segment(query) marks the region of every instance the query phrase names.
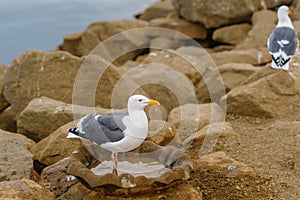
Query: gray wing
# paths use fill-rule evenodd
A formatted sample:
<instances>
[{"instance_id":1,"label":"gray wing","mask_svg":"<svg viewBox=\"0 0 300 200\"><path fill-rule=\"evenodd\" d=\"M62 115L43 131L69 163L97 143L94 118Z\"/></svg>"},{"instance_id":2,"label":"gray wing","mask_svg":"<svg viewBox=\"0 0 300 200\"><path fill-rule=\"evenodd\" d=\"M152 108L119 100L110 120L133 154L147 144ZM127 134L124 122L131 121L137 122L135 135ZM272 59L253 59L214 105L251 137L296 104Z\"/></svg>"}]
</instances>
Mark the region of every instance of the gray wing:
<instances>
[{"instance_id":1,"label":"gray wing","mask_svg":"<svg viewBox=\"0 0 300 200\"><path fill-rule=\"evenodd\" d=\"M122 122L122 120L126 115L122 113L113 113L115 114L101 115L92 114L84 117L78 122L77 127L78 125L77 132L78 136L79 136L83 138L88 139L100 145L101 144L108 142L115 142L120 140L124 138L124 134L123 132L126 128L126 127Z\"/></svg>"},{"instance_id":2,"label":"gray wing","mask_svg":"<svg viewBox=\"0 0 300 200\"><path fill-rule=\"evenodd\" d=\"M291 56L295 54L298 43L297 35L294 29L287 27L278 27L274 29L274 30L271 34L269 39L268 42L269 51L273 54L277 52L279 52L280 49L285 52L287 56ZM288 43L285 42L288 41Z\"/></svg>"}]
</instances>

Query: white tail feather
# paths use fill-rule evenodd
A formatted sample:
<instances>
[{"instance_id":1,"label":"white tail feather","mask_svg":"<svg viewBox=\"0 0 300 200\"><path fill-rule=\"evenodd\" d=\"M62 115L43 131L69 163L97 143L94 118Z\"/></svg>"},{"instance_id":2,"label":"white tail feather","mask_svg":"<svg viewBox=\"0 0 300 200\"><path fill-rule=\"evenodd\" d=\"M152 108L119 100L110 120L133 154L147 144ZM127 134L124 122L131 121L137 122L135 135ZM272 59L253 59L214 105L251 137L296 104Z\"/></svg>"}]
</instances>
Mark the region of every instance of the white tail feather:
<instances>
[{"instance_id":1,"label":"white tail feather","mask_svg":"<svg viewBox=\"0 0 300 200\"><path fill-rule=\"evenodd\" d=\"M67 138L77 138L81 139L81 137L72 133L69 132Z\"/></svg>"}]
</instances>

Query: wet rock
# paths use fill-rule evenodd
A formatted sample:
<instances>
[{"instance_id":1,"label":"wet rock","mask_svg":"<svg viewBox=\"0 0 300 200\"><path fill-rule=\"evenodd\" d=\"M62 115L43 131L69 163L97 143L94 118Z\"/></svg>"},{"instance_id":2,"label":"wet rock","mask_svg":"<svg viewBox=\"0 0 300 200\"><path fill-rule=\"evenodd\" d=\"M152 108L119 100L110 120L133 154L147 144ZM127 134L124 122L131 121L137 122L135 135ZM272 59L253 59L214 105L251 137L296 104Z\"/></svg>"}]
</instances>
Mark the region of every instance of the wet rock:
<instances>
[{"instance_id":1,"label":"wet rock","mask_svg":"<svg viewBox=\"0 0 300 200\"><path fill-rule=\"evenodd\" d=\"M62 101L66 103L72 103L88 106L93 106L98 105L105 108L110 108L111 104L111 96L113 88L120 76L112 65L107 68L107 62L97 56L91 56L83 58L80 58L73 56L66 52L59 51L53 52L27 51L12 62L5 75L4 82L4 93L5 97L15 111L19 113L23 110L32 99L43 96ZM101 76L100 72L105 68L106 69ZM80 69L80 73L78 74L78 69Z\"/></svg>"},{"instance_id":2,"label":"wet rock","mask_svg":"<svg viewBox=\"0 0 300 200\"><path fill-rule=\"evenodd\" d=\"M224 120L225 115L223 110L218 104L214 103L210 103L206 104L186 104L180 107L174 108L169 114L168 118L168 122L173 123L180 130L178 130L181 138L184 139L195 133L198 130L211 123L218 122L223 122Z\"/></svg>"},{"instance_id":3,"label":"wet rock","mask_svg":"<svg viewBox=\"0 0 300 200\"><path fill-rule=\"evenodd\" d=\"M251 29L251 25L247 23L241 23L243 24L232 25L223 27L218 29L213 32L213 40L219 42L227 44L237 45L238 44L245 39L247 35L249 30Z\"/></svg>"},{"instance_id":4,"label":"wet rock","mask_svg":"<svg viewBox=\"0 0 300 200\"><path fill-rule=\"evenodd\" d=\"M251 49L252 48L245 50L237 50L225 51L213 53L210 54L212 59L216 64L218 66L228 63L246 63L254 65L262 65L267 63L271 61L271 57L269 53L267 48Z\"/></svg>"},{"instance_id":5,"label":"wet rock","mask_svg":"<svg viewBox=\"0 0 300 200\"><path fill-rule=\"evenodd\" d=\"M0 136L0 152L1 150L0 159L1 164L0 169L0 180L3 181L14 180L18 180L23 178L30 179L32 173L33 167L32 154L27 150L25 144L21 138L22 137L4 134Z\"/></svg>"},{"instance_id":6,"label":"wet rock","mask_svg":"<svg viewBox=\"0 0 300 200\"><path fill-rule=\"evenodd\" d=\"M65 124L74 120L74 118L78 118L82 117L87 114L93 113L95 111L100 114L105 114L111 111L108 109L95 108L90 107L78 106L69 104L59 101L51 99L47 97L41 97L32 100L28 105L21 113L18 118L17 123L17 129L18 133L25 135L30 138L37 142L46 137L60 127Z\"/></svg>"},{"instance_id":7,"label":"wet rock","mask_svg":"<svg viewBox=\"0 0 300 200\"><path fill-rule=\"evenodd\" d=\"M294 168L296 172L300 173L300 135L298 134L295 138L295 148L294 155L294 159L295 165L294 163Z\"/></svg>"},{"instance_id":8,"label":"wet rock","mask_svg":"<svg viewBox=\"0 0 300 200\"><path fill-rule=\"evenodd\" d=\"M150 21L149 26L156 27L165 28L180 32L194 39L205 39L207 36L207 31L202 25L193 23L187 21L182 19L170 18L158 18Z\"/></svg>"},{"instance_id":9,"label":"wet rock","mask_svg":"<svg viewBox=\"0 0 300 200\"><path fill-rule=\"evenodd\" d=\"M282 4L288 4L292 2L292 0L285 0L277 1L279 0L263 1L257 0L253 1L249 1L243 0L244 1L234 0L229 1L225 0L218 1L208 0L174 0L174 5L178 10L181 16L188 20L193 21L200 22L204 24L208 28L212 28L219 27L224 25L233 24L249 20L249 19L254 12L263 8L273 8Z\"/></svg>"},{"instance_id":10,"label":"wet rock","mask_svg":"<svg viewBox=\"0 0 300 200\"><path fill-rule=\"evenodd\" d=\"M204 127L187 138L184 141L185 144L190 144L191 142L194 144L202 144L203 141L206 136L215 135L217 135L217 137L227 137L239 135L238 134L232 127L231 123L227 122L222 123L222 122L218 123L213 123L208 125Z\"/></svg>"},{"instance_id":11,"label":"wet rock","mask_svg":"<svg viewBox=\"0 0 300 200\"><path fill-rule=\"evenodd\" d=\"M277 13L273 11L267 10L261 10L263 11L258 11L253 14L252 19L252 25L253 23L252 29L248 32L248 36L241 43L237 45L236 49L246 49L253 48L266 47L267 45L267 41L271 33L275 27L277 22Z\"/></svg>"},{"instance_id":12,"label":"wet rock","mask_svg":"<svg viewBox=\"0 0 300 200\"><path fill-rule=\"evenodd\" d=\"M30 199L49 200L56 200L55 195L40 185L35 182L31 180L25 179L21 179L23 180L13 181L6 181L0 182L0 199Z\"/></svg>"},{"instance_id":13,"label":"wet rock","mask_svg":"<svg viewBox=\"0 0 300 200\"><path fill-rule=\"evenodd\" d=\"M29 151L31 151L31 149L36 143L32 140L23 135L11 132L5 131L0 129L0 137L15 137L21 139L23 144L24 144L26 149Z\"/></svg>"},{"instance_id":14,"label":"wet rock","mask_svg":"<svg viewBox=\"0 0 300 200\"><path fill-rule=\"evenodd\" d=\"M5 98L3 93L4 87L4 74L6 73L7 67L3 65L0 65L0 112L2 111L9 106L9 104Z\"/></svg>"},{"instance_id":15,"label":"wet rock","mask_svg":"<svg viewBox=\"0 0 300 200\"><path fill-rule=\"evenodd\" d=\"M196 160L195 161L195 169L204 172L210 171L215 172L217 172L226 177L235 177L239 178L248 177L255 177L256 175L253 169L245 164L241 162L235 160L226 155L226 153L222 151L212 153L204 156Z\"/></svg>"},{"instance_id":16,"label":"wet rock","mask_svg":"<svg viewBox=\"0 0 300 200\"><path fill-rule=\"evenodd\" d=\"M134 176L126 171L122 172L120 168L121 173L117 175L110 173L99 175L92 170L90 165L95 162L94 157L97 157L100 162L104 159L102 153L92 156L89 152L97 153L93 144L88 146L80 148L70 156L67 173L79 178L79 180L84 180L93 191L100 191L104 194L110 195L137 194L145 193L143 194L151 193L176 185L182 181L188 179L191 168L191 164L189 158L185 155L182 154L171 161L172 165L171 169L165 168L169 170L162 174L159 173L154 176L148 176L144 173L139 174L139 170L143 170L145 168L139 168L134 171L138 174ZM141 162L136 162L132 163L142 164L146 166L149 160L156 159L163 163L170 159L169 155L178 150L174 147L162 147L146 141L133 155L138 152L139 156L131 159L141 159ZM124 159L121 153L119 157L119 165L123 158L124 160L131 162L130 154L124 154ZM88 152L85 148L92 149L94 150ZM171 153L167 150L172 148ZM162 158L161 154L167 155ZM153 160L151 165L155 166ZM91 165L95 167L100 165ZM163 153L167 151L168 153Z\"/></svg>"},{"instance_id":17,"label":"wet rock","mask_svg":"<svg viewBox=\"0 0 300 200\"><path fill-rule=\"evenodd\" d=\"M47 137L42 140L35 145L31 150L33 154L33 159L46 166L49 166L67 157L75 150L81 145L81 141L76 139L67 139L67 129L75 127L75 122L72 121L65 125L59 128Z\"/></svg>"},{"instance_id":18,"label":"wet rock","mask_svg":"<svg viewBox=\"0 0 300 200\"><path fill-rule=\"evenodd\" d=\"M168 14L174 11L175 11L175 9L173 5L171 0L166 0L164 1L160 1L155 3L151 6L146 9L139 17L140 20L144 20L149 21L156 18L163 18L167 17Z\"/></svg>"},{"instance_id":19,"label":"wet rock","mask_svg":"<svg viewBox=\"0 0 300 200\"><path fill-rule=\"evenodd\" d=\"M286 116L293 113L298 113L300 109L299 98L299 84L298 77L300 73L298 69L295 69L292 74L286 72L281 70L272 70L276 72L248 84L232 89L227 95L227 112L236 114L241 115L247 115L257 117L267 117Z\"/></svg>"}]
</instances>

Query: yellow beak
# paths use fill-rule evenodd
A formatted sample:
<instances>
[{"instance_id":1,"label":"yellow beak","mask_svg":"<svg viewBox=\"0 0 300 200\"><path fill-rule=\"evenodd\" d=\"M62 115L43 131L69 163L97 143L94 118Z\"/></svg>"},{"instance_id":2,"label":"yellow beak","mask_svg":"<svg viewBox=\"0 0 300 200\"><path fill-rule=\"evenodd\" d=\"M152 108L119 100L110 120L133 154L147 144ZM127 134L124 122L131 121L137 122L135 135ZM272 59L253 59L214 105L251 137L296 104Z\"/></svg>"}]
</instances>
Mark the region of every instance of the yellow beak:
<instances>
[{"instance_id":1,"label":"yellow beak","mask_svg":"<svg viewBox=\"0 0 300 200\"><path fill-rule=\"evenodd\" d=\"M160 103L156 100L152 100L148 102L148 105L160 105Z\"/></svg>"}]
</instances>

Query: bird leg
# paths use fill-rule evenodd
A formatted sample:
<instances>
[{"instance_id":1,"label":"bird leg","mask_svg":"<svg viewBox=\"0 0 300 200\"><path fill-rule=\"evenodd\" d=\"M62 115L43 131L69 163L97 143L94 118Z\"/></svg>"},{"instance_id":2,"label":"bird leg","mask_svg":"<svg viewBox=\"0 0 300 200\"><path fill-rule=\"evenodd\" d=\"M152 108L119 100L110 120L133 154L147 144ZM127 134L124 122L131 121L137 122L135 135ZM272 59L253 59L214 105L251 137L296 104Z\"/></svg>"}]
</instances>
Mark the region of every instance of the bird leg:
<instances>
[{"instance_id":1,"label":"bird leg","mask_svg":"<svg viewBox=\"0 0 300 200\"><path fill-rule=\"evenodd\" d=\"M117 164L118 160L117 157L118 153L116 152L112 152L111 159L112 159L113 169L112 174L117 175L118 175L117 168Z\"/></svg>"}]
</instances>

